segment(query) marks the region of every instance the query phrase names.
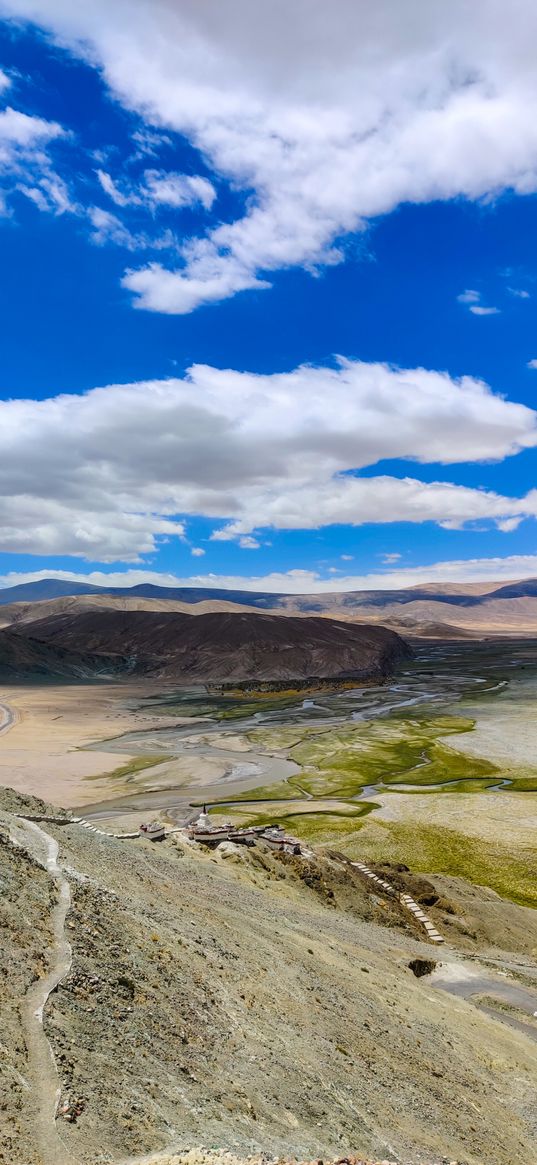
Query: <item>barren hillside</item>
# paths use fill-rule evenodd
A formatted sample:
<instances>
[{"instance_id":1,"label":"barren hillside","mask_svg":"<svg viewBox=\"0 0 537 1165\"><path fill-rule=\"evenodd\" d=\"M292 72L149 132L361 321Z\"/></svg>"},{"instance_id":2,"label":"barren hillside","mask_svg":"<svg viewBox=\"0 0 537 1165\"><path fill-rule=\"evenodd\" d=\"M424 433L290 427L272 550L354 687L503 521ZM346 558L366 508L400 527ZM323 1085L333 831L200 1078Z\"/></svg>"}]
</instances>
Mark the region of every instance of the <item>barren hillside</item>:
<instances>
[{"instance_id":1,"label":"barren hillside","mask_svg":"<svg viewBox=\"0 0 537 1165\"><path fill-rule=\"evenodd\" d=\"M258 608L220 599L205 599L194 603L173 599L111 594L105 594L70 596L34 601L16 602L9 604L0 605L0 627L22 623L28 623L59 615L74 615L97 610L165 612L187 613L193 615L223 612L255 612Z\"/></svg>"},{"instance_id":2,"label":"barren hillside","mask_svg":"<svg viewBox=\"0 0 537 1165\"><path fill-rule=\"evenodd\" d=\"M19 665L21 674L30 674L34 655L41 670L48 650L51 654L51 675L60 664L64 672L72 652L74 675L81 675L80 666L86 667L86 674L148 675L192 681L292 681L347 678L366 679L386 676L409 651L405 644L393 631L316 618L286 618L258 613L210 613L195 617L187 613L143 611L105 611L97 610L56 616L28 624L18 624L0 632L0 673L13 674Z\"/></svg>"},{"instance_id":3,"label":"barren hillside","mask_svg":"<svg viewBox=\"0 0 537 1165\"><path fill-rule=\"evenodd\" d=\"M321 852L309 860L280 856L260 848L223 855L170 838L160 846L96 836L73 824L31 826L13 816L44 811L40 804L2 789L0 796L0 858L5 922L2 966L2 1151L8 1165L39 1165L40 1098L54 1065L37 1075L32 1012L24 1003L56 959L53 916L61 880L42 868L50 841L58 843L60 878L69 885L71 900L64 927L73 958L44 1008L45 1035L53 1050L61 1090L58 1119L43 1126L53 1165L126 1165L154 1152L156 1165L171 1153L207 1144L238 1153L323 1158L357 1154L400 1165L431 1165L454 1160L470 1165L513 1165L532 1161L536 1134L534 1096L537 1046L513 1027L415 977L408 963L438 957L409 915L377 893L356 870ZM461 896L456 880L436 892L429 881L393 871L419 900L438 901L432 913L456 947L459 940L475 954L480 929L482 953L498 958L503 942L506 960L534 966L528 950L537 942L534 913L477 890ZM480 906L495 911L494 950L479 924Z\"/></svg>"}]
</instances>

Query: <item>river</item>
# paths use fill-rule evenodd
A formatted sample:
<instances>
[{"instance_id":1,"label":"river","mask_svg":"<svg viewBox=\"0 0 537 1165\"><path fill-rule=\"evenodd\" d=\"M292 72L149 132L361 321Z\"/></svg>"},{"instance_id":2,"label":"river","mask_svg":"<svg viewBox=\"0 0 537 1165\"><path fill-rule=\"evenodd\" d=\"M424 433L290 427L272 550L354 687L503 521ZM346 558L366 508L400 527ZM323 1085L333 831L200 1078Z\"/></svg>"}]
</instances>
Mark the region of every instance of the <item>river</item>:
<instances>
[{"instance_id":1,"label":"river","mask_svg":"<svg viewBox=\"0 0 537 1165\"><path fill-rule=\"evenodd\" d=\"M499 721L528 706L528 721L532 719L537 691L537 644L533 639L483 642L422 643L415 646L415 655L388 684L297 696L260 697L210 696L201 688L181 689L160 699L153 697L140 706L170 716L170 727L129 732L106 742L106 751L137 757L152 757L162 763L137 774L117 795L87 807L87 816L100 819L141 810L167 810L172 820L181 821L192 817L192 807L206 798L210 804L242 805L245 797L251 805L256 789L263 790L259 800L267 802L267 789L291 782L284 797L298 806L315 797L351 803L370 803L375 794L396 784L398 793L445 789L485 780L477 760L467 760L464 775L454 771L440 781L434 762L442 743L441 731L460 733L463 716L468 727L476 726L478 719ZM327 752L347 742L344 764L348 764L349 744L367 742L370 753L357 755L356 765L349 764L354 789L308 787L301 775L310 776L315 757L304 767L296 757L296 744L302 740L317 748L320 741ZM471 755L475 730L449 739L450 747ZM174 779L174 761L191 768L194 780ZM500 790L512 782L500 775L489 779L487 788ZM412 761L401 768L398 758L402 748L408 750L415 746ZM196 777L202 763L215 771ZM92 746L102 752L103 741ZM535 755L531 740L528 752ZM392 740L391 753L385 741ZM372 744L377 750L372 762ZM398 752L393 755L395 738Z\"/></svg>"}]
</instances>

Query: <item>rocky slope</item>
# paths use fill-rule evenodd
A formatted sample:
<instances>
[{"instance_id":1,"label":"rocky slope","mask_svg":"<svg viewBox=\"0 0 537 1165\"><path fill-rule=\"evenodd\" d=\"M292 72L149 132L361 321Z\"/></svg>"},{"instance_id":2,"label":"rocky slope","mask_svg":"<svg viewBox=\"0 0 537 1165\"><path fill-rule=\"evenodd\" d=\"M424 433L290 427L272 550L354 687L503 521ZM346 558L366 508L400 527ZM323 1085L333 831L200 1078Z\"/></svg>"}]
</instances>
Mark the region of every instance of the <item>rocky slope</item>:
<instances>
[{"instance_id":1,"label":"rocky slope","mask_svg":"<svg viewBox=\"0 0 537 1165\"><path fill-rule=\"evenodd\" d=\"M195 616L180 612L114 611L95 610L61 615L8 628L0 632L0 675L31 674L35 665L44 670L50 652L50 674L69 674L69 655L72 654L72 675L87 674L140 675L179 679L188 682L229 681L300 682L311 678L326 679L354 678L358 680L384 677L410 652L398 635L382 627L371 628L322 618L284 618L263 614L217 612Z\"/></svg>"},{"instance_id":2,"label":"rocky slope","mask_svg":"<svg viewBox=\"0 0 537 1165\"><path fill-rule=\"evenodd\" d=\"M59 862L72 892L66 928L73 963L45 1006L44 1025L57 1065L61 1096L55 1130L62 1161L96 1165L153 1160L159 1165L196 1145L215 1146L244 1158L250 1153L300 1158L339 1157L348 1153L401 1165L438 1165L445 1160L474 1165L512 1165L532 1162L536 1133L534 1095L537 1046L517 1030L415 977L408 965L417 958L439 957L398 903L384 900L350 867L321 852L309 862L258 849L223 855L170 838L159 846L92 835L76 825L41 824L59 846ZM42 1149L36 1142L36 1083L29 1070L25 1031L19 1021L31 980L45 975L53 955L50 919L59 888L33 854L33 835L13 815L43 811L39 803L0 789L0 863L5 923L0 966L2 1013L0 1157L11 1165L43 1165ZM536 926L533 911L508 906L528 935ZM408 890L421 899L431 896L431 885L406 874ZM440 911L455 911L462 930L466 908L445 898ZM512 941L510 961L535 966ZM179 1157L179 1165L204 1165L204 1155ZM472 915L478 913L479 893L472 898Z\"/></svg>"}]
</instances>

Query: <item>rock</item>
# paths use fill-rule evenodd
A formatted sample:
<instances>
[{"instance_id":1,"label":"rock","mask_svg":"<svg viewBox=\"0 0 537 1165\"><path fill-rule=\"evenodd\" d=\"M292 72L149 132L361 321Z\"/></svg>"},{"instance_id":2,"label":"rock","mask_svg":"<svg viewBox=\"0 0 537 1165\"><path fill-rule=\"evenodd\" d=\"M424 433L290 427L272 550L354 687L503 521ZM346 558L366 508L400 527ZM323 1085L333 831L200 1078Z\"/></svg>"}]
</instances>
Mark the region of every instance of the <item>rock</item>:
<instances>
[{"instance_id":1,"label":"rock","mask_svg":"<svg viewBox=\"0 0 537 1165\"><path fill-rule=\"evenodd\" d=\"M223 841L218 845L216 850L218 857L227 860L231 860L237 862L241 862L243 859L243 854L240 846L230 841Z\"/></svg>"},{"instance_id":2,"label":"rock","mask_svg":"<svg viewBox=\"0 0 537 1165\"><path fill-rule=\"evenodd\" d=\"M415 958L409 962L408 966L417 978L430 974L436 969L436 961L419 958Z\"/></svg>"}]
</instances>

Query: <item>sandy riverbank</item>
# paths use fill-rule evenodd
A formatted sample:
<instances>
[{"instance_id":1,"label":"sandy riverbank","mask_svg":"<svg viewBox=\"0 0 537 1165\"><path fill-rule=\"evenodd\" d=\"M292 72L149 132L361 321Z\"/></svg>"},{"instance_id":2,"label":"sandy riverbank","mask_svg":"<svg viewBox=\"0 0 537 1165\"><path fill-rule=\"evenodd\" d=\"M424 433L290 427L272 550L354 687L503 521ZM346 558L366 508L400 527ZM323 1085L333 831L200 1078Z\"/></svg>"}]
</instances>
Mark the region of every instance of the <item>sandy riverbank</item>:
<instances>
[{"instance_id":1,"label":"sandy riverbank","mask_svg":"<svg viewBox=\"0 0 537 1165\"><path fill-rule=\"evenodd\" d=\"M102 750L82 751L88 744L117 736L128 731L170 726L170 718L152 715L150 708L143 710L138 707L144 698L157 695L167 690L166 685L153 683L124 684L36 685L3 685L0 689L0 704L8 707L14 715L14 723L0 737L0 784L65 807L79 807L118 792L105 781L87 779L112 772L132 758L130 753L107 752L104 742Z\"/></svg>"}]
</instances>

